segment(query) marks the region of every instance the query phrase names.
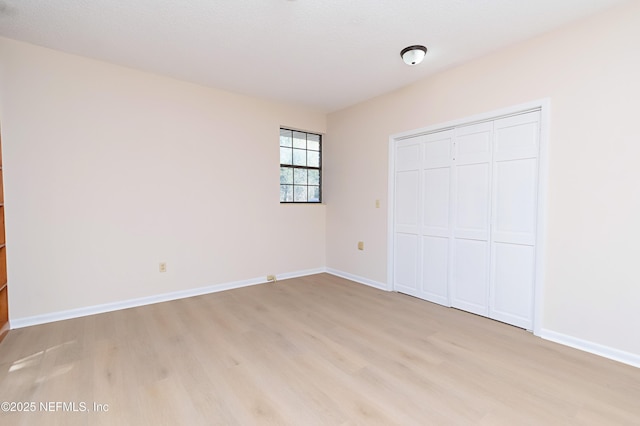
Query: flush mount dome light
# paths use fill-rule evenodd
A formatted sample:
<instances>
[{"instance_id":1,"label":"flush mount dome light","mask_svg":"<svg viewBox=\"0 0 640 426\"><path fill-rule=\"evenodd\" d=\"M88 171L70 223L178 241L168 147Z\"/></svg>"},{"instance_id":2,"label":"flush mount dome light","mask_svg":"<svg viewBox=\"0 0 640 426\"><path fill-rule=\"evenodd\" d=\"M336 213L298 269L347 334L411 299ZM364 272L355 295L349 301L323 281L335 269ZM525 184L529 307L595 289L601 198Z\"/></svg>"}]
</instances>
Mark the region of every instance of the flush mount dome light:
<instances>
[{"instance_id":1,"label":"flush mount dome light","mask_svg":"<svg viewBox=\"0 0 640 426\"><path fill-rule=\"evenodd\" d=\"M416 65L421 63L427 51L427 47L420 45L415 45L404 48L400 53L400 54L404 62L408 65Z\"/></svg>"}]
</instances>

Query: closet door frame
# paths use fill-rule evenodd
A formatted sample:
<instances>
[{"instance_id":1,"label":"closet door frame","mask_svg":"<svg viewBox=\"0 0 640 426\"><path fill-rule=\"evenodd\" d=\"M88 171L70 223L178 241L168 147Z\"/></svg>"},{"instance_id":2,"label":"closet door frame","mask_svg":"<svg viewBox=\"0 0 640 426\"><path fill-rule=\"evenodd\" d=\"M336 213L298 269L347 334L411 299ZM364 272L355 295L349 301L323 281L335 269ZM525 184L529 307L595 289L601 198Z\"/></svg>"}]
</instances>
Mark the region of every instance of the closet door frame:
<instances>
[{"instance_id":1,"label":"closet door frame","mask_svg":"<svg viewBox=\"0 0 640 426\"><path fill-rule=\"evenodd\" d=\"M394 255L395 239L395 178L396 148L399 142L410 138L450 129L460 126L489 121L536 110L540 110L540 119L538 180L536 238L535 245L536 249L533 312L533 333L539 336L542 329L543 304L545 275L547 206L548 176L548 153L550 106L550 100L546 98L495 110L438 124L394 134L389 137L388 154L388 210L387 233L387 291L399 291L394 287L395 263ZM448 307L452 304L449 295Z\"/></svg>"}]
</instances>

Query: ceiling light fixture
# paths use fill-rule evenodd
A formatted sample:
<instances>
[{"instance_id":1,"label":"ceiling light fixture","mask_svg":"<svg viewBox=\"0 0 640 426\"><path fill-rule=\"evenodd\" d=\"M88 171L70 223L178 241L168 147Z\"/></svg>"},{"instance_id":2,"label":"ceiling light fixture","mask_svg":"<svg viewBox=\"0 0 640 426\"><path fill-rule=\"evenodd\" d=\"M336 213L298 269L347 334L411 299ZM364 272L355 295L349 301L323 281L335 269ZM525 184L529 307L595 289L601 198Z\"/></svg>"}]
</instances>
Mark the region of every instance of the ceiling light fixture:
<instances>
[{"instance_id":1,"label":"ceiling light fixture","mask_svg":"<svg viewBox=\"0 0 640 426\"><path fill-rule=\"evenodd\" d=\"M400 53L401 57L406 64L412 66L421 63L427 51L427 47L420 45L414 45L404 48Z\"/></svg>"}]
</instances>

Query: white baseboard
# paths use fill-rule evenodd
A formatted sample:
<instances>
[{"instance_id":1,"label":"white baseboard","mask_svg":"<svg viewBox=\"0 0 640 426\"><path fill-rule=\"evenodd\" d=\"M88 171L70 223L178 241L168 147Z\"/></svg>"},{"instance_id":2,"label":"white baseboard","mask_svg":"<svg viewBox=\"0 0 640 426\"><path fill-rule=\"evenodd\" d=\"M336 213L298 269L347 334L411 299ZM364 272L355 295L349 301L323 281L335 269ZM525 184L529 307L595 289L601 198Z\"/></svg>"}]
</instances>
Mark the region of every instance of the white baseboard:
<instances>
[{"instance_id":1,"label":"white baseboard","mask_svg":"<svg viewBox=\"0 0 640 426\"><path fill-rule=\"evenodd\" d=\"M203 287L140 298L62 311L28 317L10 319L10 329L14 329L97 314L146 305L212 293L266 283L265 277L219 284ZM542 329L538 335L544 339L640 368L640 355L627 352L546 329ZM316 268L300 271L280 274L276 275L279 280L306 276L325 272L343 278L378 289L386 291L391 291L386 284L342 271L331 268Z\"/></svg>"},{"instance_id":2,"label":"white baseboard","mask_svg":"<svg viewBox=\"0 0 640 426\"><path fill-rule=\"evenodd\" d=\"M627 352L599 344L574 337L546 329L542 329L538 336L544 339L597 355L636 367L640 367L640 355Z\"/></svg>"},{"instance_id":3,"label":"white baseboard","mask_svg":"<svg viewBox=\"0 0 640 426\"><path fill-rule=\"evenodd\" d=\"M141 306L196 296L249 286L254 285L263 284L267 282L264 277L219 284L203 287L128 300L62 311L27 317L10 319L10 328L14 329L64 320ZM318 269L305 270L281 274L276 275L278 279L282 279L293 278L325 272L325 268L316 268Z\"/></svg>"},{"instance_id":4,"label":"white baseboard","mask_svg":"<svg viewBox=\"0 0 640 426\"><path fill-rule=\"evenodd\" d=\"M386 284L379 282L366 278L348 273L330 268L326 268L326 272L333 275L353 281L362 284L376 288L381 290L390 291Z\"/></svg>"},{"instance_id":5,"label":"white baseboard","mask_svg":"<svg viewBox=\"0 0 640 426\"><path fill-rule=\"evenodd\" d=\"M291 273L288 273L278 274L277 277L278 280L282 280L286 279L295 278L311 275L327 272L326 268L322 267L323 268L318 268L306 270L299 271Z\"/></svg>"},{"instance_id":6,"label":"white baseboard","mask_svg":"<svg viewBox=\"0 0 640 426\"><path fill-rule=\"evenodd\" d=\"M538 336L544 339L587 352L629 365L640 368L640 355L627 352L567 335L546 329L542 329ZM326 268L326 272L330 274L379 289L387 291L391 291L386 284L348 273L330 268Z\"/></svg>"}]
</instances>

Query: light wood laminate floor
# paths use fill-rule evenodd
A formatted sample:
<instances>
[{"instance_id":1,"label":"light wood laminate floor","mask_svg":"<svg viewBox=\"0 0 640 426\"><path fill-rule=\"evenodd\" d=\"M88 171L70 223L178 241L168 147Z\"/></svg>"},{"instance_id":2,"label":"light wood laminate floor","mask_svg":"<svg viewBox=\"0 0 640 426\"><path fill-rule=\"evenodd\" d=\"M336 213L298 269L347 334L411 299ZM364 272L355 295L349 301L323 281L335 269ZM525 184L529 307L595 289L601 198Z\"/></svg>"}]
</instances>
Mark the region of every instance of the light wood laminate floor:
<instances>
[{"instance_id":1,"label":"light wood laminate floor","mask_svg":"<svg viewBox=\"0 0 640 426\"><path fill-rule=\"evenodd\" d=\"M0 401L37 404L35 413L0 413L1 425L263 425L557 425L640 425L640 369L539 339L518 328L399 294L380 291L326 274L312 276L10 331L0 346ZM94 411L94 403L102 405L103 411Z\"/></svg>"}]
</instances>

